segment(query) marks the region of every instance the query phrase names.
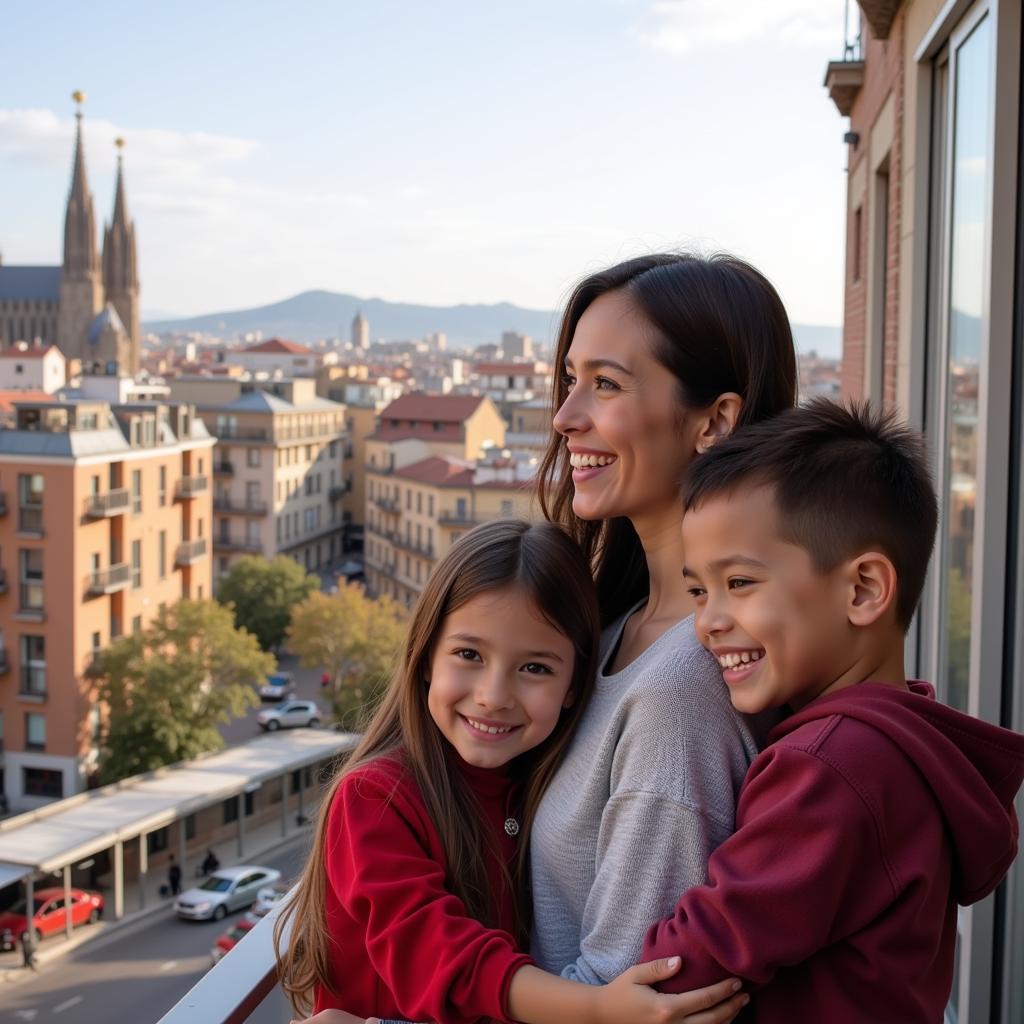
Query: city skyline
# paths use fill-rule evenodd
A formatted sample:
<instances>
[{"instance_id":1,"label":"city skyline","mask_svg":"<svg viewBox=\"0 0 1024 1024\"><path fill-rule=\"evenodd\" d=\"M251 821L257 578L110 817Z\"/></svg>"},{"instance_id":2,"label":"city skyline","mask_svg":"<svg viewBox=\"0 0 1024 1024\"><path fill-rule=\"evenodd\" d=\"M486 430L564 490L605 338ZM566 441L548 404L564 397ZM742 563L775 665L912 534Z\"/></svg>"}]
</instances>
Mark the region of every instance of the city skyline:
<instances>
[{"instance_id":1,"label":"city skyline","mask_svg":"<svg viewBox=\"0 0 1024 1024\"><path fill-rule=\"evenodd\" d=\"M257 5L243 25L226 9L189 5L126 28L108 4L98 4L86 25L53 21L52 61L30 73L20 53L0 71L5 99L0 109L0 171L6 197L0 250L5 264L53 263L59 248L73 119L72 88L86 90L85 143L92 189L102 209L113 191L114 137L126 137L125 173L143 255L140 268L144 314L180 316L260 305L315 287L424 304L509 301L529 308L556 309L578 276L637 251L685 246L729 249L753 261L775 281L797 323L837 324L841 317L845 150L820 79L822 62L842 50L842 4L787 0L766 12L745 0L724 19L719 5L607 1L587 4L529 5L512 15L445 4L428 13L406 4L388 12L338 11L310 2L287 24L268 5ZM47 16L45 4L5 15L10 31L22 36ZM96 60L105 42L117 44L117 61Z\"/></svg>"}]
</instances>

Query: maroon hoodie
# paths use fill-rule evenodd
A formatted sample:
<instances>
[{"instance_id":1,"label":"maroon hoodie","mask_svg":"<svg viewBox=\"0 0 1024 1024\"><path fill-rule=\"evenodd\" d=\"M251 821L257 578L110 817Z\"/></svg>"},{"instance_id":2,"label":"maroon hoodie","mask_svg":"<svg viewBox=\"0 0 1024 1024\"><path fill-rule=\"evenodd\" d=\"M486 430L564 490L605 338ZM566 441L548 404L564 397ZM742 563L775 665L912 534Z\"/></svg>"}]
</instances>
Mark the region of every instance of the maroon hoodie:
<instances>
[{"instance_id":1,"label":"maroon hoodie","mask_svg":"<svg viewBox=\"0 0 1024 1024\"><path fill-rule=\"evenodd\" d=\"M764 752L752 764L739 797L736 833L714 852L709 863L709 884L685 892L672 917L652 926L645 940L643 960L680 954L683 966L663 990L684 992L734 974L749 983L757 1022L827 1021L831 1024L886 1021L940 1023L952 984L957 904L969 905L993 891L1016 855L1018 826L1012 802L1024 776L1024 737L965 715L935 701L930 684L914 682L909 689L863 683L821 697L776 727Z\"/></svg>"}]
</instances>

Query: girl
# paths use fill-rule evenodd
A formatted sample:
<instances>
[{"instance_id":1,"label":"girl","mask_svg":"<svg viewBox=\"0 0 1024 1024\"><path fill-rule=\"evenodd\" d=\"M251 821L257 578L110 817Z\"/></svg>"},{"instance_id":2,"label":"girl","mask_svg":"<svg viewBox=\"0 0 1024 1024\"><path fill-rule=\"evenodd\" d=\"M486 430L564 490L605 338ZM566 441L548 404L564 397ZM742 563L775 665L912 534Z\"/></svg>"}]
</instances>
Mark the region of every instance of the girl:
<instances>
[{"instance_id":1,"label":"girl","mask_svg":"<svg viewBox=\"0 0 1024 1024\"><path fill-rule=\"evenodd\" d=\"M402 664L353 756L336 779L321 809L313 848L295 896L278 921L279 977L295 1005L315 1012L343 1007L358 1013L451 1023L487 1018L553 1024L567 1020L626 1021L726 1021L735 1014L743 997L715 1016L687 1014L723 998L723 990L665 997L646 986L671 975L678 964L641 965L604 989L582 985L543 973L522 953L529 926L525 857L534 810L588 698L597 652L599 616L589 568L579 549L554 525L500 520L480 526L455 545L433 572L414 611ZM293 926L289 949L280 951L282 930L289 919Z\"/></svg>"}]
</instances>

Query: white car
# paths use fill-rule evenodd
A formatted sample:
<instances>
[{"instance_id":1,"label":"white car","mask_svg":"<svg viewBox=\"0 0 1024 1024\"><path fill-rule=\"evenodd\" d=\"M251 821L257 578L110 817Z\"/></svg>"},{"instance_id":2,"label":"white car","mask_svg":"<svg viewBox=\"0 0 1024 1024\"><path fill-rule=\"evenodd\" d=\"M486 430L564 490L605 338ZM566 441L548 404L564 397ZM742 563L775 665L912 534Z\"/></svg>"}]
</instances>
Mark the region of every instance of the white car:
<instances>
[{"instance_id":1,"label":"white car","mask_svg":"<svg viewBox=\"0 0 1024 1024\"><path fill-rule=\"evenodd\" d=\"M267 676L265 683L260 687L259 692L262 701L279 701L293 695L295 691L294 679L290 673L284 672L279 672Z\"/></svg>"},{"instance_id":2,"label":"white car","mask_svg":"<svg viewBox=\"0 0 1024 1024\"><path fill-rule=\"evenodd\" d=\"M306 700L288 700L274 708L261 711L257 717L258 724L265 731L275 731L281 728L296 727L317 727L321 720L321 711L315 702Z\"/></svg>"},{"instance_id":3,"label":"white car","mask_svg":"<svg viewBox=\"0 0 1024 1024\"><path fill-rule=\"evenodd\" d=\"M257 920L267 915L273 908L289 891L289 885L279 882L259 890L256 901L251 908L248 914L251 920Z\"/></svg>"},{"instance_id":4,"label":"white car","mask_svg":"<svg viewBox=\"0 0 1024 1024\"><path fill-rule=\"evenodd\" d=\"M250 906L257 900L260 890L279 881L282 873L275 869L251 865L243 865L234 867L218 869L196 887L188 890L177 897L175 903L175 911L180 918L195 920L222 920L228 913Z\"/></svg>"}]
</instances>

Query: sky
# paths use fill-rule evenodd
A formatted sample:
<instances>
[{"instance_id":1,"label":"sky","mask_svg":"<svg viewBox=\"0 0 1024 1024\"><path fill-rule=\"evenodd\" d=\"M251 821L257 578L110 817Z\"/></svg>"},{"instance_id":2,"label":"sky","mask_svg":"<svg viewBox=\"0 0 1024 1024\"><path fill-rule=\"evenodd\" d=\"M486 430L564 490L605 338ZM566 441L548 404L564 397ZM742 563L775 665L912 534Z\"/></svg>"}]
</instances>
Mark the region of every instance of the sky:
<instances>
[{"instance_id":1,"label":"sky","mask_svg":"<svg viewBox=\"0 0 1024 1024\"><path fill-rule=\"evenodd\" d=\"M99 0L72 8L56 0L8 0L0 10L0 251L4 264L59 263L74 130L73 90L86 91L84 133L99 236L112 211L116 136L124 136L127 201L137 227L143 315L185 315L262 305L313 288L426 304L508 301L538 309L557 309L578 277L630 255L663 249L729 250L753 262L776 283L795 323L836 324L842 320L846 176L845 126L822 85L826 64L843 53L843 0L526 0L500 2L295 0L289 3L178 0L160 5Z\"/></svg>"}]
</instances>

